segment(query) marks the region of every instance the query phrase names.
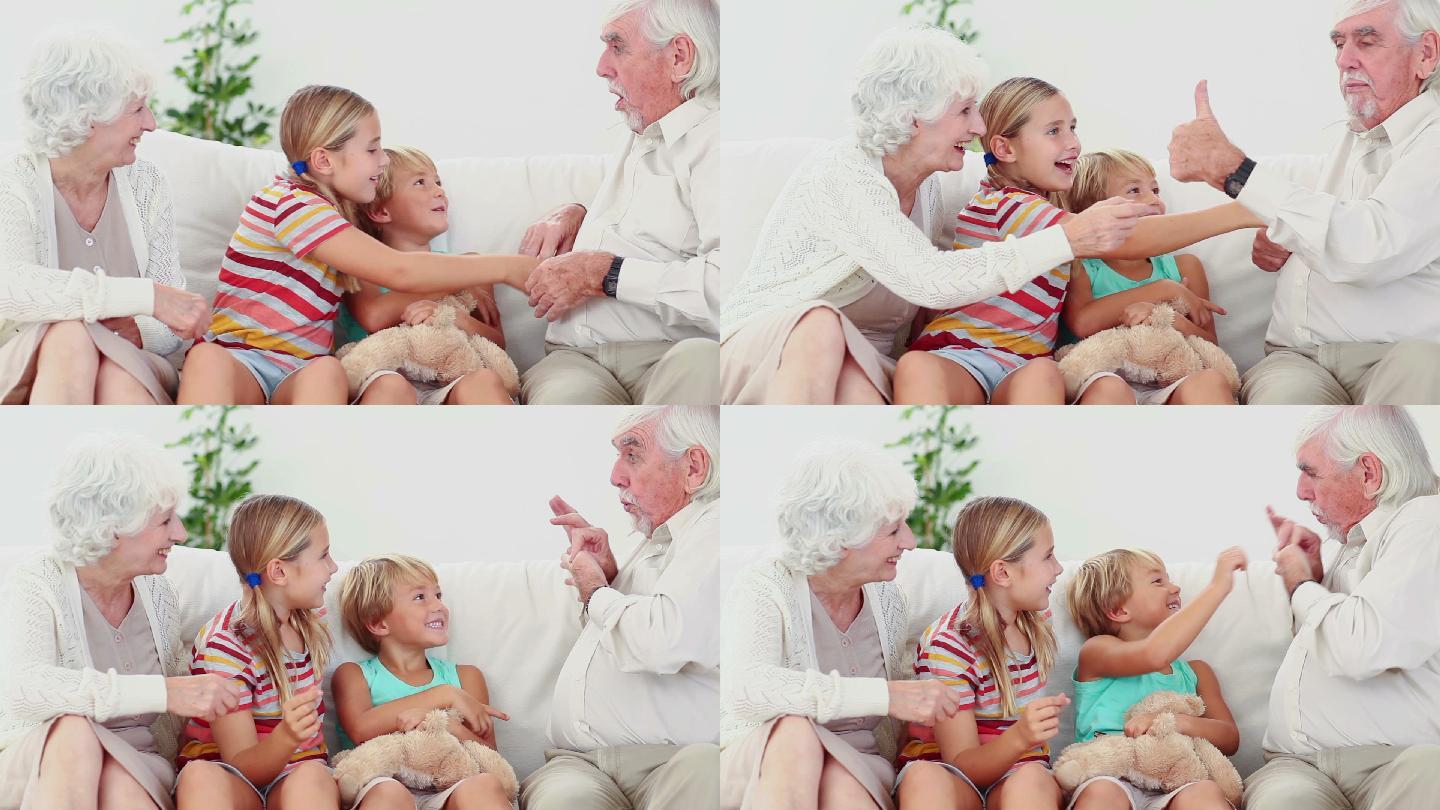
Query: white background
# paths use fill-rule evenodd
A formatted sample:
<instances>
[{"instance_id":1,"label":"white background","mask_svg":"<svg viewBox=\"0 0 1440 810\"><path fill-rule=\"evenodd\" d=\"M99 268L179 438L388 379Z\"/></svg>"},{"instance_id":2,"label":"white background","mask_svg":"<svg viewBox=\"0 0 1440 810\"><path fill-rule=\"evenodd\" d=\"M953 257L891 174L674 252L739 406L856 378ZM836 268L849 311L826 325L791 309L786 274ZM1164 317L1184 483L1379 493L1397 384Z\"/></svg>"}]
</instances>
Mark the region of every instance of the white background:
<instances>
[{"instance_id":1,"label":"white background","mask_svg":"<svg viewBox=\"0 0 1440 810\"><path fill-rule=\"evenodd\" d=\"M1045 512L1054 526L1058 557L1074 561L1115 547L1134 546L1149 548L1172 562L1210 560L1223 548L1239 544L1254 558L1268 559L1275 539L1264 514L1265 505L1314 527L1307 505L1295 498L1294 438L1307 409L1295 407L1199 408L1031 408L1010 406L968 408L958 414L981 440L967 457L981 459L971 478L977 495L1004 495L1025 499ZM726 504L722 532L728 544L775 543L773 498L797 451L814 441L846 439L885 445L909 431L899 408L853 407L823 408L726 408L724 418ZM1411 409L1432 454L1440 452L1440 407Z\"/></svg>"},{"instance_id":2,"label":"white background","mask_svg":"<svg viewBox=\"0 0 1440 810\"><path fill-rule=\"evenodd\" d=\"M255 100L280 108L293 90L310 83L338 84L359 92L379 108L386 143L419 146L437 159L470 156L487 157L609 152L626 133L604 81L593 72L601 51L599 35L608 1L566 0L550 2L422 0L400 3L377 0L260 0L239 10L250 17L261 34L253 51L262 57L253 70ZM100 29L127 39L147 52L158 80L160 102L181 107L183 84L169 73L189 48L162 41L189 26L179 13L183 0L40 0L9 3L0 32L0 141L21 137L18 80L39 36L53 28ZM271 129L278 150L278 116Z\"/></svg>"},{"instance_id":3,"label":"white background","mask_svg":"<svg viewBox=\"0 0 1440 810\"><path fill-rule=\"evenodd\" d=\"M1336 21L1334 0L1028 0L975 0L974 5L958 7L961 15L969 14L982 35L976 45L991 70L991 84L1015 75L1032 75L1055 83L1073 103L1085 149L1126 148L1163 160L1171 129L1194 116L1193 87L1199 79L1208 78L1216 116L1232 139L1253 155L1325 152L1343 130L1343 111L1328 33ZM725 133L731 140L783 136L839 137L851 133L849 96L854 72L862 53L879 31L918 17L901 17L902 0L726 0L724 29L726 105Z\"/></svg>"},{"instance_id":4,"label":"white background","mask_svg":"<svg viewBox=\"0 0 1440 810\"><path fill-rule=\"evenodd\" d=\"M304 499L324 513L337 560L353 560L384 551L406 551L436 563L454 561L557 560L566 545L563 530L549 525L548 498L559 493L593 523L607 529L621 561L638 540L609 480L615 453L609 441L625 409L594 406L545 408L254 408L240 412L261 437L254 454L262 461L252 477L257 492L279 492ZM0 416L0 444L8 461L0 473L0 515L6 516L0 546L44 545L50 542L46 494L63 450L78 432L123 429L166 443L189 431L177 408L29 408L8 408ZM189 454L176 448L177 459Z\"/></svg>"}]
</instances>

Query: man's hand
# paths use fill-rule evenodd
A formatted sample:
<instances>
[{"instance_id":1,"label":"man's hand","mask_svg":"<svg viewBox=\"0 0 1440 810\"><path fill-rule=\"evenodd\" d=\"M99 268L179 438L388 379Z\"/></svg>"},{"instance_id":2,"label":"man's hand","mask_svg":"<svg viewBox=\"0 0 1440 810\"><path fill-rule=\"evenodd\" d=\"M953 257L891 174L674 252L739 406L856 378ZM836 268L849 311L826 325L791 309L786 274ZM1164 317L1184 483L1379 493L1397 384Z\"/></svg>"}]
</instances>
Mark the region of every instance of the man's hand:
<instances>
[{"instance_id":1,"label":"man's hand","mask_svg":"<svg viewBox=\"0 0 1440 810\"><path fill-rule=\"evenodd\" d=\"M1288 545L1278 550L1274 555L1277 574L1282 578L1287 594L1292 596L1297 587L1301 584L1308 581L1317 581L1312 575L1312 571L1309 560L1298 545Z\"/></svg>"},{"instance_id":2,"label":"man's hand","mask_svg":"<svg viewBox=\"0 0 1440 810\"><path fill-rule=\"evenodd\" d=\"M577 600L587 606L593 593L608 584L600 565L593 555L584 550L573 554L567 553L561 557L561 566L571 574L565 581L566 585L571 585L578 590Z\"/></svg>"},{"instance_id":3,"label":"man's hand","mask_svg":"<svg viewBox=\"0 0 1440 810\"><path fill-rule=\"evenodd\" d=\"M1292 253L1268 238L1268 231L1264 229L1259 229L1256 234L1252 249L1252 261L1260 269L1267 272L1274 272L1279 270L1288 260Z\"/></svg>"},{"instance_id":4,"label":"man's hand","mask_svg":"<svg viewBox=\"0 0 1440 810\"><path fill-rule=\"evenodd\" d=\"M529 303L534 309L535 317L554 321L590 298L604 296L602 284L615 255L599 251L574 251L542 261L530 274L526 288L529 294Z\"/></svg>"},{"instance_id":5,"label":"man's hand","mask_svg":"<svg viewBox=\"0 0 1440 810\"><path fill-rule=\"evenodd\" d=\"M1267 506L1266 513L1277 538L1276 555L1288 546L1297 546L1307 560L1311 578L1318 582L1323 580L1323 563L1321 555L1322 540L1315 532L1277 514L1272 507Z\"/></svg>"},{"instance_id":6,"label":"man's hand","mask_svg":"<svg viewBox=\"0 0 1440 810\"><path fill-rule=\"evenodd\" d=\"M572 555L581 551L589 552L599 564L607 582L613 581L618 574L618 566L608 542L608 532L592 525L561 497L557 495L550 500L549 505L555 516L549 522L564 528L570 543L567 553Z\"/></svg>"},{"instance_id":7,"label":"man's hand","mask_svg":"<svg viewBox=\"0 0 1440 810\"><path fill-rule=\"evenodd\" d=\"M100 325L111 330L115 334L130 342L138 348L143 348L143 342L136 321L133 317L118 317L100 320Z\"/></svg>"},{"instance_id":8,"label":"man's hand","mask_svg":"<svg viewBox=\"0 0 1440 810\"><path fill-rule=\"evenodd\" d=\"M587 210L579 204L571 203L554 209L538 222L528 228L522 239L518 252L525 255L534 256L543 261L571 250Z\"/></svg>"},{"instance_id":9,"label":"man's hand","mask_svg":"<svg viewBox=\"0 0 1440 810\"><path fill-rule=\"evenodd\" d=\"M1169 160L1172 177L1182 182L1203 181L1222 191L1225 178L1237 169L1246 155L1226 137L1210 107L1207 82L1203 80L1195 87L1195 119L1175 127L1169 147Z\"/></svg>"}]
</instances>

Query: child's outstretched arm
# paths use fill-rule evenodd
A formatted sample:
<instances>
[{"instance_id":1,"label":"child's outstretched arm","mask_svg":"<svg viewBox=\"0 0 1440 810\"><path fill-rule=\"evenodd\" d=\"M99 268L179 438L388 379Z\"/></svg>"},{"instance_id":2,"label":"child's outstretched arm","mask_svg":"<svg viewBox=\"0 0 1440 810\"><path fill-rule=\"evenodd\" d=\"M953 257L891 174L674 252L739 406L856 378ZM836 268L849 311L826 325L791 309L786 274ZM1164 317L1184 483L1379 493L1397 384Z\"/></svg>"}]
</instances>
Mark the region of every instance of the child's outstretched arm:
<instances>
[{"instance_id":1,"label":"child's outstretched arm","mask_svg":"<svg viewBox=\"0 0 1440 810\"><path fill-rule=\"evenodd\" d=\"M1118 247L1096 257L1103 259L1144 259L1178 250L1213 236L1241 229L1264 227L1264 222L1239 203L1232 202L1197 211L1174 214L1145 216L1140 218L1129 238ZM1061 222L1066 222L1075 215L1069 213Z\"/></svg>"},{"instance_id":2,"label":"child's outstretched arm","mask_svg":"<svg viewBox=\"0 0 1440 810\"><path fill-rule=\"evenodd\" d=\"M312 687L295 695L282 706L282 720L271 733L261 738L257 731L252 713L247 708L218 718L211 722L211 730L222 760L238 770L254 785L267 785L279 775L302 744L314 738L321 728L318 709L321 698L321 690Z\"/></svg>"},{"instance_id":3,"label":"child's outstretched arm","mask_svg":"<svg viewBox=\"0 0 1440 810\"><path fill-rule=\"evenodd\" d=\"M443 293L483 284L503 283L522 290L529 275L538 262L534 257L518 255L449 255L424 252L404 252L395 250L355 228L347 228L314 248L310 254L320 261L359 279L402 292L421 293Z\"/></svg>"},{"instance_id":4,"label":"child's outstretched arm","mask_svg":"<svg viewBox=\"0 0 1440 810\"><path fill-rule=\"evenodd\" d=\"M1213 314L1225 314L1225 310L1208 300L1208 284L1203 293L1188 285L1164 279L1095 299L1088 272L1077 262L1067 289L1062 316L1071 332L1083 339L1105 329L1128 324L1125 312L1135 304L1149 305L1183 299L1193 315L1176 319L1175 328L1185 334L1192 334L1214 342ZM1177 264L1183 259L1194 259L1189 256L1176 256Z\"/></svg>"},{"instance_id":5,"label":"child's outstretched arm","mask_svg":"<svg viewBox=\"0 0 1440 810\"><path fill-rule=\"evenodd\" d=\"M943 759L961 770L977 786L983 790L996 782L1023 756L1058 734L1060 713L1070 702L1067 694L1035 698L1021 710L1021 716L994 741L981 746L973 710L965 710L936 723L934 731Z\"/></svg>"},{"instance_id":6,"label":"child's outstretched arm","mask_svg":"<svg viewBox=\"0 0 1440 810\"><path fill-rule=\"evenodd\" d=\"M446 685L437 686L407 697L372 706L369 689L362 672L357 664L348 661L337 669L332 679L335 705L340 725L353 742L359 744L375 737L401 730L400 716L408 712L417 713L421 716L434 709L453 709L459 712L466 722L475 722L477 702L462 690Z\"/></svg>"},{"instance_id":7,"label":"child's outstretched arm","mask_svg":"<svg viewBox=\"0 0 1440 810\"><path fill-rule=\"evenodd\" d=\"M1090 681L1105 677L1127 677L1163 670L1180 657L1200 633L1233 587L1233 573L1246 567L1244 551L1234 546L1218 556L1213 580L1191 601L1161 623L1146 638L1127 641L1112 635L1098 635L1086 640L1080 651L1076 674L1076 681Z\"/></svg>"}]
</instances>

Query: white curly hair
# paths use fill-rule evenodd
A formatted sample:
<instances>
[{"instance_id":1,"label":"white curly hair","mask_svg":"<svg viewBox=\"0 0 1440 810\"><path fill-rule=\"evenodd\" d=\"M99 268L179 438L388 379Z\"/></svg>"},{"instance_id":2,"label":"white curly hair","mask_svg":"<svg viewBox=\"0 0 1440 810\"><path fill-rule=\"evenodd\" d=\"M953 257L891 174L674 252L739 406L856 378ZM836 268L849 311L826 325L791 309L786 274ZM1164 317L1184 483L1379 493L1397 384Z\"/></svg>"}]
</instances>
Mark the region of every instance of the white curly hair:
<instances>
[{"instance_id":1,"label":"white curly hair","mask_svg":"<svg viewBox=\"0 0 1440 810\"><path fill-rule=\"evenodd\" d=\"M155 81L140 53L126 44L102 34L60 34L41 44L32 57L21 79L21 100L26 120L25 139L29 149L51 158L60 157L89 139L92 125L109 123L117 118L130 103L150 95Z\"/></svg>"},{"instance_id":2,"label":"white curly hair","mask_svg":"<svg viewBox=\"0 0 1440 810\"><path fill-rule=\"evenodd\" d=\"M48 499L56 556L76 566L92 564L113 550L118 535L131 535L141 531L157 512L177 506L184 488L184 474L177 460L153 441L133 434L98 433L82 435L67 449L52 484Z\"/></svg>"},{"instance_id":3,"label":"white curly hair","mask_svg":"<svg viewBox=\"0 0 1440 810\"><path fill-rule=\"evenodd\" d=\"M895 455L872 445L846 441L830 441L811 444L800 453L776 496L776 510L783 562L806 575L821 574L839 561L845 549L858 548L870 542L885 525L908 516L917 498L917 484Z\"/></svg>"},{"instance_id":4,"label":"white curly hair","mask_svg":"<svg viewBox=\"0 0 1440 810\"><path fill-rule=\"evenodd\" d=\"M920 25L893 29L882 34L868 49L860 63L851 100L857 140L862 149L874 156L892 154L911 139L915 122L932 122L941 116L949 105L961 98L978 97L987 80L988 70L974 50L950 33L932 26Z\"/></svg>"}]
</instances>

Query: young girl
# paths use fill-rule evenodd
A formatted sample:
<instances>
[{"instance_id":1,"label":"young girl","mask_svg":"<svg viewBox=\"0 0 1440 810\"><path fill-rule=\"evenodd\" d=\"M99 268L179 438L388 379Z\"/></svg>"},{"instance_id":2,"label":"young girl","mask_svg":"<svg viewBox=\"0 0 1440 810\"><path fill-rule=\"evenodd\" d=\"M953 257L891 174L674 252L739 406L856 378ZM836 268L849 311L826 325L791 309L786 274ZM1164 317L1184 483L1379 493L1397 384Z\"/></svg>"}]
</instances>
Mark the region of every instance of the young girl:
<instances>
[{"instance_id":1,"label":"young girl","mask_svg":"<svg viewBox=\"0 0 1440 810\"><path fill-rule=\"evenodd\" d=\"M445 293L484 284L505 283L520 289L537 260L522 256L455 256L394 250L351 226L359 221L358 207L372 201L386 160L380 145L380 121L372 105L355 93L338 87L307 86L288 100L281 119L281 144L292 170L257 193L246 206L222 263L210 331L187 355L178 398L181 403L345 403L349 389L338 361L331 356L335 318L343 293L356 291L361 280L404 292Z\"/></svg>"},{"instance_id":2,"label":"young girl","mask_svg":"<svg viewBox=\"0 0 1440 810\"><path fill-rule=\"evenodd\" d=\"M959 514L953 540L955 558L974 594L933 623L920 638L914 670L918 678L939 678L954 688L962 710L932 727L910 724L911 741L902 750L895 792L901 809L971 810L1059 807L1062 793L1048 769L1048 741L1058 733L1060 711L1070 702L1066 695L1040 697L1056 656L1056 641L1049 623L1049 591L1063 569L1054 556L1054 538L1047 518L1033 506L1015 499L992 497L972 501Z\"/></svg>"},{"instance_id":3,"label":"young girl","mask_svg":"<svg viewBox=\"0 0 1440 810\"><path fill-rule=\"evenodd\" d=\"M1119 325L1134 325L1146 320L1155 304L1182 299L1191 311L1175 320L1177 330L1217 343L1213 313L1225 311L1202 300L1209 298L1208 282L1203 265L1196 256L1164 254L1144 259L1084 259L1077 262L1084 271L1073 273L1062 312L1066 327L1080 339ZM1066 210L1078 213L1103 199L1118 197L1151 205L1163 214L1165 209L1154 167L1140 155L1122 150L1106 150L1083 155L1076 161L1074 182L1063 198ZM1134 400L1140 404L1236 404L1229 383L1219 371L1208 369L1164 387L1130 384Z\"/></svg>"},{"instance_id":4,"label":"young girl","mask_svg":"<svg viewBox=\"0 0 1440 810\"><path fill-rule=\"evenodd\" d=\"M1061 310L1071 274L1069 262L1033 279L1021 289L945 313L931 320L900 360L894 380L896 403L994 403L1059 404L1064 402L1064 384L1056 364L1049 358L1056 346ZM1055 87L1037 78L1011 78L992 89L981 103L988 175L967 207L959 215L955 245L960 250L1024 235L1065 222L1073 215L1061 209L1058 195L1071 187L1080 150L1075 118L1067 100ZM1143 218L1128 241L1106 258L1143 258L1173 250L1219 233L1263 224L1236 202L1197 212ZM1078 401L1084 403L1133 401L1128 386L1115 374L1105 374L1087 383Z\"/></svg>"},{"instance_id":5,"label":"young girl","mask_svg":"<svg viewBox=\"0 0 1440 810\"><path fill-rule=\"evenodd\" d=\"M209 721L189 719L177 763L181 770L176 798L181 807L230 808L339 808L339 789L328 765L328 752L321 732L324 712L320 688L332 642L322 614L326 585L338 568L330 558L330 544L323 516L311 506L286 496L260 495L247 498L235 511L229 532L228 549L242 583L242 598L222 611L202 628L193 647L191 673L213 673L241 681L250 690L235 712Z\"/></svg>"}]
</instances>

